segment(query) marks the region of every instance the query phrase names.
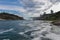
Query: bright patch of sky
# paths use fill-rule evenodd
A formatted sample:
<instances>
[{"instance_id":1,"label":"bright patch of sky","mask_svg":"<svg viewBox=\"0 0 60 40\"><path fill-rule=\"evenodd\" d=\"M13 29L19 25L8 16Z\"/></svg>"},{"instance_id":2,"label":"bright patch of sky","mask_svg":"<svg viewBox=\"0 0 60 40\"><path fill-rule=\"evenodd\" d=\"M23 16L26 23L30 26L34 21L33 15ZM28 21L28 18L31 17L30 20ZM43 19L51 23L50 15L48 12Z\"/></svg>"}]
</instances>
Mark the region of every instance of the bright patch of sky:
<instances>
[{"instance_id":1,"label":"bright patch of sky","mask_svg":"<svg viewBox=\"0 0 60 40\"><path fill-rule=\"evenodd\" d=\"M2 10L3 12L9 12L9 13L16 14L16 15L23 16L23 17L28 18L28 17L37 17L37 16L40 16L40 14L42 14L42 12L46 11L48 13L52 8L54 11L58 11L59 10L59 8L56 8L58 5L60 5L60 4L57 3L60 3L60 0L0 0L0 13ZM56 7L55 7L56 6ZM60 6L59 7L60 7Z\"/></svg>"}]
</instances>

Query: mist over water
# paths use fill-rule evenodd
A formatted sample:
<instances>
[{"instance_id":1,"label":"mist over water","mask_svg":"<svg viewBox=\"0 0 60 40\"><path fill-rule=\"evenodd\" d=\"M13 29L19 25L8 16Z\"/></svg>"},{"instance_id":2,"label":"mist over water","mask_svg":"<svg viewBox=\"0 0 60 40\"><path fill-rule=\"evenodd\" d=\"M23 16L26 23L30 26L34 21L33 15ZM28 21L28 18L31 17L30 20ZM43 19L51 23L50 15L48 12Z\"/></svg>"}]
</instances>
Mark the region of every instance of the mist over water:
<instances>
[{"instance_id":1,"label":"mist over water","mask_svg":"<svg viewBox=\"0 0 60 40\"><path fill-rule=\"evenodd\" d=\"M0 40L4 39L8 40L6 39L13 40L60 40L60 28L57 26L51 24L50 21L35 21L23 20L24 21L20 20L22 21L18 20L20 21L0 21Z\"/></svg>"}]
</instances>

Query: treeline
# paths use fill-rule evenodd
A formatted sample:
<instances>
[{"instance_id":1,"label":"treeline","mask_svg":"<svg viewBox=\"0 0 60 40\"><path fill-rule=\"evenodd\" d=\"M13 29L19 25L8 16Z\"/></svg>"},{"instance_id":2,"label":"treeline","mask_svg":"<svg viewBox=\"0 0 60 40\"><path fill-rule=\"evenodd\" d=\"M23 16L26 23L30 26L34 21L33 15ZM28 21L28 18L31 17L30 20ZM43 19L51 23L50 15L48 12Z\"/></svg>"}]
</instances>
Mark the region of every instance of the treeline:
<instances>
[{"instance_id":1,"label":"treeline","mask_svg":"<svg viewBox=\"0 0 60 40\"><path fill-rule=\"evenodd\" d=\"M41 15L40 18L42 20L60 20L60 11L59 11L55 13L45 14Z\"/></svg>"}]
</instances>

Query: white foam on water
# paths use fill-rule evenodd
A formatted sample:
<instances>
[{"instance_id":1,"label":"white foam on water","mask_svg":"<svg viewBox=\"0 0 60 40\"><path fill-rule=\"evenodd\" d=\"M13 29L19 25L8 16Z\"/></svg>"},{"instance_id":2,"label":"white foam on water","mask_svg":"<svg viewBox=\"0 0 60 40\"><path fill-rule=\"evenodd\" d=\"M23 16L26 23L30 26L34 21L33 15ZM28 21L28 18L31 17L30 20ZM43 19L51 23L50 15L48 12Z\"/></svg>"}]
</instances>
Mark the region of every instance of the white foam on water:
<instances>
[{"instance_id":1,"label":"white foam on water","mask_svg":"<svg viewBox=\"0 0 60 40\"><path fill-rule=\"evenodd\" d=\"M51 39L54 40L60 40L60 35L54 33L50 33L46 35L46 37Z\"/></svg>"},{"instance_id":2,"label":"white foam on water","mask_svg":"<svg viewBox=\"0 0 60 40\"><path fill-rule=\"evenodd\" d=\"M0 34L2 34L6 32L12 31L14 29L12 28L8 30L1 31Z\"/></svg>"},{"instance_id":3,"label":"white foam on water","mask_svg":"<svg viewBox=\"0 0 60 40\"><path fill-rule=\"evenodd\" d=\"M50 23L47 22L47 23L45 23L44 22L40 24L40 26L37 27L39 29L39 27L40 27L40 30L39 31L36 31L31 33L32 36L34 36L35 38L33 38L32 40L41 40L41 37L48 38L53 40L60 40L60 35L52 32L53 30L51 30L52 27L54 28L55 26L50 26ZM45 36L41 35L46 32L47 34ZM56 31L54 30L54 32ZM57 30L58 31L59 29ZM39 24L39 23L38 24ZM57 27L57 26L56 26ZM42 29L41 29L42 28ZM55 28L56 29L56 28Z\"/></svg>"},{"instance_id":4,"label":"white foam on water","mask_svg":"<svg viewBox=\"0 0 60 40\"><path fill-rule=\"evenodd\" d=\"M60 30L59 32L60 28L58 27L53 25L52 26L48 20L48 22L44 21L33 21L27 24L29 28L30 27L32 28L24 31L26 32L21 32L18 34L24 35L26 37L30 37L26 34L23 34L31 31L31 35L29 35L33 37L34 38L30 40L43 40L40 38L44 37L42 38L47 38L53 40L60 40ZM51 29L52 27L53 29L54 30Z\"/></svg>"}]
</instances>

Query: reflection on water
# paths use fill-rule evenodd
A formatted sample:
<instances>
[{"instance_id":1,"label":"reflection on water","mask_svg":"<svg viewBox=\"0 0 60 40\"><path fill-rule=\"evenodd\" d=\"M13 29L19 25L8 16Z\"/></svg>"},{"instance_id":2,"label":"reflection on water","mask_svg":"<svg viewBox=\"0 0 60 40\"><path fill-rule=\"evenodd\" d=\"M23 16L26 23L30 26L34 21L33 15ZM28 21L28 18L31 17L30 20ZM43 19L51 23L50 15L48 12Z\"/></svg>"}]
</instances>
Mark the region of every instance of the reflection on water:
<instances>
[{"instance_id":1,"label":"reflection on water","mask_svg":"<svg viewBox=\"0 0 60 40\"><path fill-rule=\"evenodd\" d=\"M9 39L2 39L5 40L11 40Z\"/></svg>"},{"instance_id":2,"label":"reflection on water","mask_svg":"<svg viewBox=\"0 0 60 40\"><path fill-rule=\"evenodd\" d=\"M24 21L20 20L22 21L18 20L20 21L0 21L0 40L59 40L60 38L60 28L54 25L53 25L48 21L32 21L26 20Z\"/></svg>"}]
</instances>

